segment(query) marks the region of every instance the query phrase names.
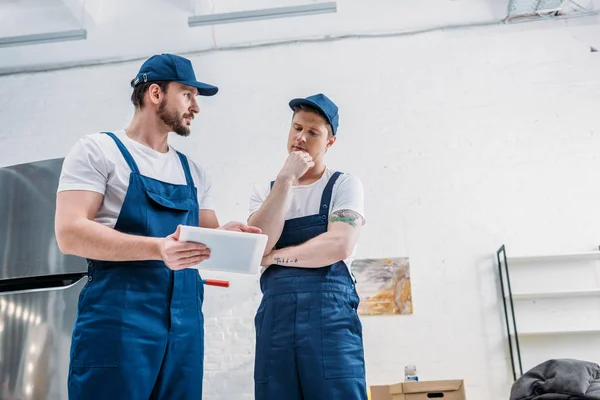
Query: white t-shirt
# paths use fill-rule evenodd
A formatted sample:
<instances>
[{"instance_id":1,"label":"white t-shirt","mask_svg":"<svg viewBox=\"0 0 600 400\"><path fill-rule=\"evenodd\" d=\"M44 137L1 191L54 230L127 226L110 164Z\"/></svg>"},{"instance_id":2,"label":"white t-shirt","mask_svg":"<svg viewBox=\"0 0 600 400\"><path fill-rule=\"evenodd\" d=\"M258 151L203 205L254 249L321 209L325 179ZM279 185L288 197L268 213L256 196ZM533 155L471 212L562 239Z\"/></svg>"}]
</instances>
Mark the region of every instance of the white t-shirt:
<instances>
[{"instance_id":1,"label":"white t-shirt","mask_svg":"<svg viewBox=\"0 0 600 400\"><path fill-rule=\"evenodd\" d=\"M321 178L317 181L308 185L292 186L292 191L290 205L285 216L285 220L317 214L319 214L321 203L321 199L326 186L335 171L327 168ZM361 215L366 222L364 210L364 193L361 181L357 177L343 172L338 178L333 187L332 197L329 209L329 214L341 210L351 210ZM261 184L255 185L249 201L249 209L250 215L259 210L266 199L270 192L270 182L268 181ZM349 269L355 257L355 248L348 259L344 260Z\"/></svg>"},{"instance_id":2,"label":"white t-shirt","mask_svg":"<svg viewBox=\"0 0 600 400\"><path fill-rule=\"evenodd\" d=\"M57 191L82 190L92 191L105 195L102 204L96 216L95 221L107 226L114 228L127 192L131 170L115 142L108 134L97 133L82 137L71 150L64 161ZM161 153L131 139L121 130L114 133L130 152L138 167L140 174L164 182L174 184L186 184L185 175L181 161L174 148L170 145L167 153ZM197 189L199 209L213 209L213 199L210 182L204 170L188 158L194 185Z\"/></svg>"}]
</instances>

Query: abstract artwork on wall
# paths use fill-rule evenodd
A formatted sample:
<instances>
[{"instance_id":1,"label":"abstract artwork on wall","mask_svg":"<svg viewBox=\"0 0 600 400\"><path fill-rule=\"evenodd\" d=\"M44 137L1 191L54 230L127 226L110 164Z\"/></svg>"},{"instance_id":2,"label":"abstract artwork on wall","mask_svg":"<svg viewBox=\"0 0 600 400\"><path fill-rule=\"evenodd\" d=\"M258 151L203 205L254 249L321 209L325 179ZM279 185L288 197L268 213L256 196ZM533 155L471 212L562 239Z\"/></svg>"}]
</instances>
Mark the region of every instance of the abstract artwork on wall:
<instances>
[{"instance_id":1,"label":"abstract artwork on wall","mask_svg":"<svg viewBox=\"0 0 600 400\"><path fill-rule=\"evenodd\" d=\"M352 271L357 281L357 290L360 300L358 311L359 315L392 315L413 314L409 258L388 258L355 260L352 264Z\"/></svg>"}]
</instances>

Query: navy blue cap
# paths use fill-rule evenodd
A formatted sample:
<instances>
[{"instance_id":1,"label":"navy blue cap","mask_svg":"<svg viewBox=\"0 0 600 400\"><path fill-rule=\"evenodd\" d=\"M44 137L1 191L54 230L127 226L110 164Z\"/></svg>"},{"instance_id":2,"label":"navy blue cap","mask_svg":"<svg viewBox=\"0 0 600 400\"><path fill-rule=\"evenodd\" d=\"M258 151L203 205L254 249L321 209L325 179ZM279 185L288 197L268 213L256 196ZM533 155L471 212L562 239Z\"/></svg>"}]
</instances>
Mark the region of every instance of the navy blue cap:
<instances>
[{"instance_id":1,"label":"navy blue cap","mask_svg":"<svg viewBox=\"0 0 600 400\"><path fill-rule=\"evenodd\" d=\"M198 94L205 96L214 96L218 91L218 87L197 81L192 65L191 61L183 57L171 54L161 54L159 55L154 55L144 62L135 78L131 82L131 86L134 87L140 83L158 81L171 81L194 87L198 89Z\"/></svg>"},{"instance_id":2,"label":"navy blue cap","mask_svg":"<svg viewBox=\"0 0 600 400\"><path fill-rule=\"evenodd\" d=\"M321 93L304 98L300 98L294 99L289 102L289 106L293 109L299 106L304 105L313 108L315 108L323 113L332 128L333 135L336 135L339 121L338 108L328 97Z\"/></svg>"}]
</instances>

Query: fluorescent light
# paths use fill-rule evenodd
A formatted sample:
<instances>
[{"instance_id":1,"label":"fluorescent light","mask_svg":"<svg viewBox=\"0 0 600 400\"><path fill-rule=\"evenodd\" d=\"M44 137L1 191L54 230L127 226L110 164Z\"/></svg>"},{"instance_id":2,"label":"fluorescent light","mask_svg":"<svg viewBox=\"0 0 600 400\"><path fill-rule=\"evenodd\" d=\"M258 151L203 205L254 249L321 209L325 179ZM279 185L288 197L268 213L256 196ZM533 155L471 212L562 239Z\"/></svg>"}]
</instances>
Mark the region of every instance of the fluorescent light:
<instances>
[{"instance_id":1,"label":"fluorescent light","mask_svg":"<svg viewBox=\"0 0 600 400\"><path fill-rule=\"evenodd\" d=\"M5 47L27 45L40 44L54 42L59 42L71 40L83 40L87 38L87 31L84 29L79 29L75 30L54 32L45 33L5 37L0 37L0 47Z\"/></svg>"},{"instance_id":2,"label":"fluorescent light","mask_svg":"<svg viewBox=\"0 0 600 400\"><path fill-rule=\"evenodd\" d=\"M281 7L256 10L235 12L192 16L187 20L190 27L210 25L251 21L311 15L337 12L337 2L326 2L324 3L319 3L295 6Z\"/></svg>"}]
</instances>

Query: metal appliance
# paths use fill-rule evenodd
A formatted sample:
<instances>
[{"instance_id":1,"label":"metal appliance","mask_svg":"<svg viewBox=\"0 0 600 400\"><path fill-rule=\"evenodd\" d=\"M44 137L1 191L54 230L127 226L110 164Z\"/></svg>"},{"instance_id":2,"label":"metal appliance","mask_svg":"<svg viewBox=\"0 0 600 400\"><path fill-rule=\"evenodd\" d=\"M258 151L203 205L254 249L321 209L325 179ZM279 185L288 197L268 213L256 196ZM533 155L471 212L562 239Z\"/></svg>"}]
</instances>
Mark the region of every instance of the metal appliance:
<instances>
[{"instance_id":1,"label":"metal appliance","mask_svg":"<svg viewBox=\"0 0 600 400\"><path fill-rule=\"evenodd\" d=\"M58 248L54 232L54 222L56 191L61 170L63 159L54 159L0 168L0 400L58 400L67 399L67 381L71 336L77 312L78 296L87 279L87 264L83 258L63 255Z\"/></svg>"}]
</instances>

